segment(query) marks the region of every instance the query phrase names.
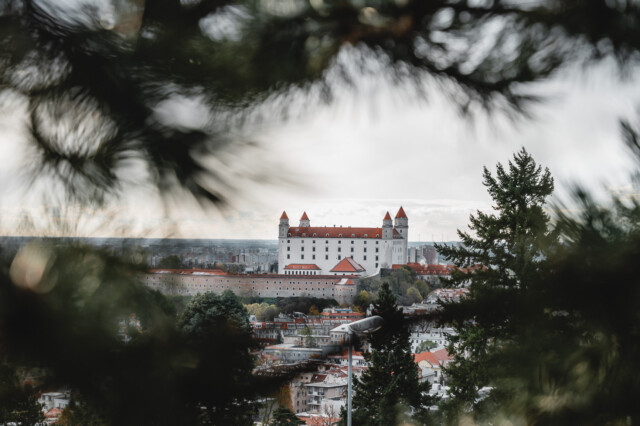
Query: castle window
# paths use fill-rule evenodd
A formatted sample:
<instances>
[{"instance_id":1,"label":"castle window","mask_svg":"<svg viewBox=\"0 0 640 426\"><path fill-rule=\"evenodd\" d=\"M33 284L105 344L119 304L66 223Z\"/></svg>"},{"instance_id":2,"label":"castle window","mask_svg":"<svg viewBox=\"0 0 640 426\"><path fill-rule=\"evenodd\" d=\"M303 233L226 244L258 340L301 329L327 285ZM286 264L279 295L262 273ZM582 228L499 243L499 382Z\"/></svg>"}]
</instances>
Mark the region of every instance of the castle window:
<instances>
[{"instance_id":1,"label":"castle window","mask_svg":"<svg viewBox=\"0 0 640 426\"><path fill-rule=\"evenodd\" d=\"M301 259L304 259L304 254L302 254L301 257Z\"/></svg>"},{"instance_id":2,"label":"castle window","mask_svg":"<svg viewBox=\"0 0 640 426\"><path fill-rule=\"evenodd\" d=\"M326 233L326 237L329 237L330 234L328 233Z\"/></svg>"},{"instance_id":3,"label":"castle window","mask_svg":"<svg viewBox=\"0 0 640 426\"><path fill-rule=\"evenodd\" d=\"M287 240L287 243L290 243L290 240ZM289 233L289 235L290 235L290 234Z\"/></svg>"},{"instance_id":4,"label":"castle window","mask_svg":"<svg viewBox=\"0 0 640 426\"><path fill-rule=\"evenodd\" d=\"M367 256L365 255L363 258L364 262L365 261L367 260Z\"/></svg>"},{"instance_id":5,"label":"castle window","mask_svg":"<svg viewBox=\"0 0 640 426\"><path fill-rule=\"evenodd\" d=\"M354 252L354 248L352 246L351 248L351 252L353 253Z\"/></svg>"},{"instance_id":6,"label":"castle window","mask_svg":"<svg viewBox=\"0 0 640 426\"><path fill-rule=\"evenodd\" d=\"M338 240L338 244L341 244L341 240ZM342 236L341 233L340 236Z\"/></svg>"},{"instance_id":7,"label":"castle window","mask_svg":"<svg viewBox=\"0 0 640 426\"><path fill-rule=\"evenodd\" d=\"M381 236L378 234L376 234L376 238L379 238ZM377 242L376 241L376 243L377 243Z\"/></svg>"},{"instance_id":8,"label":"castle window","mask_svg":"<svg viewBox=\"0 0 640 426\"><path fill-rule=\"evenodd\" d=\"M325 255L325 260L328 260L328 255Z\"/></svg>"},{"instance_id":9,"label":"castle window","mask_svg":"<svg viewBox=\"0 0 640 426\"><path fill-rule=\"evenodd\" d=\"M378 267L378 263L376 263L375 265L376 269Z\"/></svg>"},{"instance_id":10,"label":"castle window","mask_svg":"<svg viewBox=\"0 0 640 426\"><path fill-rule=\"evenodd\" d=\"M366 239L364 242L365 246L367 243ZM365 237L367 237L367 234L365 234Z\"/></svg>"},{"instance_id":11,"label":"castle window","mask_svg":"<svg viewBox=\"0 0 640 426\"><path fill-rule=\"evenodd\" d=\"M339 234L340 239L342 236L342 234Z\"/></svg>"},{"instance_id":12,"label":"castle window","mask_svg":"<svg viewBox=\"0 0 640 426\"><path fill-rule=\"evenodd\" d=\"M338 252L341 252L341 247L339 247L338 250Z\"/></svg>"},{"instance_id":13,"label":"castle window","mask_svg":"<svg viewBox=\"0 0 640 426\"><path fill-rule=\"evenodd\" d=\"M301 247L301 251L304 251L304 247Z\"/></svg>"},{"instance_id":14,"label":"castle window","mask_svg":"<svg viewBox=\"0 0 640 426\"><path fill-rule=\"evenodd\" d=\"M378 261L379 260L377 254L376 257L376 261Z\"/></svg>"},{"instance_id":15,"label":"castle window","mask_svg":"<svg viewBox=\"0 0 640 426\"><path fill-rule=\"evenodd\" d=\"M376 245L380 244L378 243L380 242L376 241Z\"/></svg>"},{"instance_id":16,"label":"castle window","mask_svg":"<svg viewBox=\"0 0 640 426\"><path fill-rule=\"evenodd\" d=\"M287 254L287 259L290 259L290 254Z\"/></svg>"},{"instance_id":17,"label":"castle window","mask_svg":"<svg viewBox=\"0 0 640 426\"><path fill-rule=\"evenodd\" d=\"M291 233L289 233L286 235L290 237L291 235Z\"/></svg>"},{"instance_id":18,"label":"castle window","mask_svg":"<svg viewBox=\"0 0 640 426\"><path fill-rule=\"evenodd\" d=\"M329 251L328 247L325 247L325 252L328 252Z\"/></svg>"},{"instance_id":19,"label":"castle window","mask_svg":"<svg viewBox=\"0 0 640 426\"><path fill-rule=\"evenodd\" d=\"M304 239L303 240L302 238L301 243L304 243ZM303 233L302 235L305 236L307 235Z\"/></svg>"},{"instance_id":20,"label":"castle window","mask_svg":"<svg viewBox=\"0 0 640 426\"><path fill-rule=\"evenodd\" d=\"M287 251L290 251L290 246L287 246Z\"/></svg>"},{"instance_id":21,"label":"castle window","mask_svg":"<svg viewBox=\"0 0 640 426\"><path fill-rule=\"evenodd\" d=\"M315 244L317 242L314 240L313 239L312 244ZM314 235L315 236L316 236L315 232Z\"/></svg>"},{"instance_id":22,"label":"castle window","mask_svg":"<svg viewBox=\"0 0 640 426\"><path fill-rule=\"evenodd\" d=\"M341 255L338 255L338 260L341 260Z\"/></svg>"},{"instance_id":23,"label":"castle window","mask_svg":"<svg viewBox=\"0 0 640 426\"><path fill-rule=\"evenodd\" d=\"M312 255L312 259L316 260L315 259L315 255L316 254Z\"/></svg>"},{"instance_id":24,"label":"castle window","mask_svg":"<svg viewBox=\"0 0 640 426\"><path fill-rule=\"evenodd\" d=\"M326 239L325 244L328 244L330 242L327 240ZM328 234L327 235L328 237Z\"/></svg>"},{"instance_id":25,"label":"castle window","mask_svg":"<svg viewBox=\"0 0 640 426\"><path fill-rule=\"evenodd\" d=\"M312 249L313 252L317 251L316 250L315 246L313 246Z\"/></svg>"}]
</instances>

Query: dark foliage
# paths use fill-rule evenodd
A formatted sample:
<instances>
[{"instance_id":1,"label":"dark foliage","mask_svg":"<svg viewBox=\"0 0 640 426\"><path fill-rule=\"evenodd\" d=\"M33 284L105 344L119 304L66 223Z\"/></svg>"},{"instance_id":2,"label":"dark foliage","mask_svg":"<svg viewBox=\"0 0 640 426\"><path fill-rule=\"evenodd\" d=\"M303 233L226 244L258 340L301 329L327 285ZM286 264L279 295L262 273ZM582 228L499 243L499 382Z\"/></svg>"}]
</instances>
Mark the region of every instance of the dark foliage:
<instances>
[{"instance_id":1,"label":"dark foliage","mask_svg":"<svg viewBox=\"0 0 640 426\"><path fill-rule=\"evenodd\" d=\"M253 425L252 416L257 413L257 407L253 401L256 396L256 387L251 374L254 361L249 349L256 347L251 336L251 327L246 309L232 292L227 290L220 296L210 292L195 296L187 306L179 318L178 326L186 341L193 357L188 361L192 366L186 378L188 382L200 384L192 389L185 389L189 398L205 409L203 423L221 425L226 424ZM210 385L214 383L225 385Z\"/></svg>"},{"instance_id":2,"label":"dark foliage","mask_svg":"<svg viewBox=\"0 0 640 426\"><path fill-rule=\"evenodd\" d=\"M83 418L94 418L111 425L166 424L250 424L251 411L242 403L257 392L270 392L275 384L251 377L252 361L249 350L252 346L246 311L233 295L195 297L181 315L178 329L173 306L163 296L144 287L139 281L144 267L129 264L102 251L80 246L54 249L48 246L32 245L21 250L9 269L5 266L0 272L0 353L9 366L38 367L45 373L40 379L47 388L70 387L76 402L66 417L73 424L83 424ZM132 314L141 322L141 331L126 343L122 332ZM1 392L11 392L11 382L3 381ZM212 383L225 383L225 386L212 386Z\"/></svg>"},{"instance_id":3,"label":"dark foliage","mask_svg":"<svg viewBox=\"0 0 640 426\"><path fill-rule=\"evenodd\" d=\"M278 298L276 301L276 306L284 313L295 313L293 312L309 313L310 307L315 306L317 310L321 312L325 308L339 306L338 302L333 299L329 299L309 297L289 297L285 298Z\"/></svg>"},{"instance_id":4,"label":"dark foliage","mask_svg":"<svg viewBox=\"0 0 640 426\"><path fill-rule=\"evenodd\" d=\"M0 424L25 424L32 425L43 421L44 417L41 406L38 402L38 392L31 386L21 384L14 366L4 362L0 366Z\"/></svg>"},{"instance_id":5,"label":"dark foliage","mask_svg":"<svg viewBox=\"0 0 640 426\"><path fill-rule=\"evenodd\" d=\"M495 177L485 168L484 183L493 200L495 213L478 212L470 217L470 228L474 234L458 231L462 244L457 246L436 245L438 251L453 261L459 270L453 273L448 286L469 287L469 296L458 303L445 304L440 321L453 325L459 334L452 337L448 350L456 357L446 371L452 399L446 405L453 418L472 408L481 411L501 395L499 389L478 404L478 389L494 384L498 369L504 365L502 350L504 345L529 326L530 312L526 303L530 288L540 281L545 249L554 239L547 230L549 219L544 210L546 200L553 190L553 180L548 169L543 170L523 148L505 168L498 163Z\"/></svg>"},{"instance_id":6,"label":"dark foliage","mask_svg":"<svg viewBox=\"0 0 640 426\"><path fill-rule=\"evenodd\" d=\"M465 110L476 105L520 111L531 97L516 87L548 76L563 63L614 55L623 63L634 58L640 43L639 6L633 2L579 1L519 3L500 0L476 3L464 1L377 1L364 5L357 2L312 2L294 0L284 5L277 2L202 0L198 2L126 0L110 3L114 10L105 10L105 3L82 2L82 7L46 0L1 0L0 5L0 96L16 107L10 108L12 115L26 105L27 141L33 150L33 177L53 176L74 199L100 201L118 192L128 178L119 171L133 160L147 167L150 181L169 199L185 192L203 202L223 203L235 191L234 174L228 168L207 166L206 159L252 146L233 134L237 127L249 126L247 107L260 103L274 92L283 94L292 88L309 89L311 84L318 81L323 96L329 99L337 76L346 85L363 72L389 71L397 80L421 82L421 76L429 76ZM166 110L167 101L202 103L205 114L194 123L184 123ZM356 45L349 61L335 61L344 45ZM275 103L276 115L287 117L290 102ZM275 179L274 174L251 170L251 178L263 180ZM330 81L325 75L330 66L338 68ZM371 66L373 57L381 65Z\"/></svg>"},{"instance_id":7,"label":"dark foliage","mask_svg":"<svg viewBox=\"0 0 640 426\"><path fill-rule=\"evenodd\" d=\"M293 426L305 424L305 422L301 420L288 408L281 406L274 411L269 426Z\"/></svg>"},{"instance_id":8,"label":"dark foliage","mask_svg":"<svg viewBox=\"0 0 640 426\"><path fill-rule=\"evenodd\" d=\"M383 283L374 304L374 314L379 315L385 320L384 327L370 336L371 351L363 354L370 366L354 384L353 415L353 423L359 425L391 425L400 423L411 409L413 421L420 423L427 421L428 410L433 401L428 395L430 385L426 382L421 384L418 380L418 368L414 361L410 346L408 329L404 323L402 311L396 307L396 300L387 283ZM341 416L345 425L346 414L343 409Z\"/></svg>"}]
</instances>

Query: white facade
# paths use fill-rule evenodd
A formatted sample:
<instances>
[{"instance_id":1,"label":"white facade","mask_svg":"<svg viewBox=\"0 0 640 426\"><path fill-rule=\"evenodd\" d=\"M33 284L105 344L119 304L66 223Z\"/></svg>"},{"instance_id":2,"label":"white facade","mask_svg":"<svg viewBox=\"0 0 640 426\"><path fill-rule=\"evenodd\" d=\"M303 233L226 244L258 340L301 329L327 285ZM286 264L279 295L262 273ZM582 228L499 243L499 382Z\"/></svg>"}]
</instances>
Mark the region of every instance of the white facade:
<instances>
[{"instance_id":1,"label":"white facade","mask_svg":"<svg viewBox=\"0 0 640 426\"><path fill-rule=\"evenodd\" d=\"M406 264L408 259L408 220L401 206L396 216L394 225L388 211L381 228L346 227L312 227L305 212L298 227L291 227L286 213L281 216L279 228L278 262L279 274L296 275L354 275L367 276L377 274L381 268L390 268L395 264ZM348 256L364 269L358 272L340 267L336 271L336 266Z\"/></svg>"}]
</instances>

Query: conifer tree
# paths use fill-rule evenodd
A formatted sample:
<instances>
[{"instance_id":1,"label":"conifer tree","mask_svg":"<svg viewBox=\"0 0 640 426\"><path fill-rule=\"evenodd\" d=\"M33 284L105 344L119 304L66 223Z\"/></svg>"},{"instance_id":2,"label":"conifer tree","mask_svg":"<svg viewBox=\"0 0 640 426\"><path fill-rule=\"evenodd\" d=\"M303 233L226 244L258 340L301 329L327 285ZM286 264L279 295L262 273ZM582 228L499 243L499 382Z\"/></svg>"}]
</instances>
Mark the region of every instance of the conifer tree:
<instances>
[{"instance_id":1,"label":"conifer tree","mask_svg":"<svg viewBox=\"0 0 640 426\"><path fill-rule=\"evenodd\" d=\"M385 321L383 328L370 336L371 351L364 354L369 366L359 380L355 380L353 406L353 425L394 425L409 412L421 422L425 421L427 410L432 401L427 395L429 388L428 383L418 383L418 369L410 349L409 332L404 323L402 311L397 308L396 299L387 283L383 283L374 306L374 314L381 316ZM342 412L343 423L346 419L346 413Z\"/></svg>"},{"instance_id":2,"label":"conifer tree","mask_svg":"<svg viewBox=\"0 0 640 426\"><path fill-rule=\"evenodd\" d=\"M445 371L450 387L451 398L445 407L452 421L461 413L473 408L478 415L502 398L496 381L505 343L524 336L535 313L530 310L533 304L529 297L532 289L540 279L546 250L554 242L553 234L548 230L549 218L544 209L545 203L555 187L548 168L543 170L524 148L514 155L507 168L498 163L495 177L485 166L483 177L485 185L494 202L493 213L478 212L470 217L469 227L474 234L458 231L462 244L458 246L436 245L439 252L451 260L458 268L452 275L449 285L455 287L468 287L470 295L458 303L446 303L440 320L455 327L458 334L452 337L448 350L456 357ZM489 396L480 398L477 390L486 386L493 386Z\"/></svg>"}]
</instances>

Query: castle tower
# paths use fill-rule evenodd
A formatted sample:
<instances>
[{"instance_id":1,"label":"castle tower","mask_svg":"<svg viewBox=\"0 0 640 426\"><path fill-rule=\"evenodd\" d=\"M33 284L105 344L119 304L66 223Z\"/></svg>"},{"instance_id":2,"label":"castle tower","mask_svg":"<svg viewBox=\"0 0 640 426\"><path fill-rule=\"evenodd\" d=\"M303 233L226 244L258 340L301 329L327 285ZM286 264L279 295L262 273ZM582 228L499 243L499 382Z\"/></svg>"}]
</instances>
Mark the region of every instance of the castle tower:
<instances>
[{"instance_id":1,"label":"castle tower","mask_svg":"<svg viewBox=\"0 0 640 426\"><path fill-rule=\"evenodd\" d=\"M393 226L391 217L389 213L390 212L387 212L383 220L382 233L382 238L385 239L392 239L393 237Z\"/></svg>"},{"instance_id":2,"label":"castle tower","mask_svg":"<svg viewBox=\"0 0 640 426\"><path fill-rule=\"evenodd\" d=\"M310 227L310 222L309 218L306 213L307 212L304 212L300 220L300 223L299 227Z\"/></svg>"},{"instance_id":3,"label":"castle tower","mask_svg":"<svg viewBox=\"0 0 640 426\"><path fill-rule=\"evenodd\" d=\"M288 233L289 227L289 220L285 210L283 213L280 218L279 229L279 238L286 238Z\"/></svg>"},{"instance_id":4,"label":"castle tower","mask_svg":"<svg viewBox=\"0 0 640 426\"><path fill-rule=\"evenodd\" d=\"M401 206L395 217L395 227L398 232L408 241L408 219L402 207Z\"/></svg>"},{"instance_id":5,"label":"castle tower","mask_svg":"<svg viewBox=\"0 0 640 426\"><path fill-rule=\"evenodd\" d=\"M395 217L395 228L397 232L401 234L404 240L403 245L401 261L402 264L406 264L408 260L408 218L404 210L401 206Z\"/></svg>"}]
</instances>

